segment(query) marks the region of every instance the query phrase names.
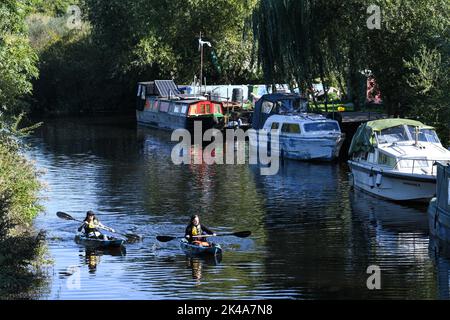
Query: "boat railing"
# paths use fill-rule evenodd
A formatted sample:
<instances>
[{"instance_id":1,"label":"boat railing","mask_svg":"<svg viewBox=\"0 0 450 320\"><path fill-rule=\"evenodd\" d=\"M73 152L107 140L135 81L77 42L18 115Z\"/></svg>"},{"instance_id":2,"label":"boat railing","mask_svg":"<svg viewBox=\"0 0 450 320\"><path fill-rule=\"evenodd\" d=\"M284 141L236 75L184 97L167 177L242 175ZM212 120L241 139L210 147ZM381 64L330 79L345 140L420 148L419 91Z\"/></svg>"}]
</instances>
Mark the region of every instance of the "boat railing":
<instances>
[{"instance_id":1,"label":"boat railing","mask_svg":"<svg viewBox=\"0 0 450 320\"><path fill-rule=\"evenodd\" d=\"M431 165L431 175L435 175L435 168L438 162L449 163L450 163L450 159L427 159L415 157L400 157L396 162L394 166L394 168L399 168L401 162L405 160L410 161L412 161L411 172L411 174L414 174L416 168L430 168L430 163ZM418 162L426 162L428 166L423 166L416 164L416 160Z\"/></svg>"}]
</instances>

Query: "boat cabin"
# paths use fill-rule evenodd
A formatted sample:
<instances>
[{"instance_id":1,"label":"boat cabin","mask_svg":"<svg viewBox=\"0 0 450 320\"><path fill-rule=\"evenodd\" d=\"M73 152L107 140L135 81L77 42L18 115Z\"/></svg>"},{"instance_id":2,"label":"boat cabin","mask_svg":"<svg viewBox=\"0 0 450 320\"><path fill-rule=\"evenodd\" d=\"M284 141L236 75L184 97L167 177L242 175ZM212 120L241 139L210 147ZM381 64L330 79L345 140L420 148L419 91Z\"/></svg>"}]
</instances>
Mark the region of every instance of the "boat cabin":
<instances>
[{"instance_id":1,"label":"boat cabin","mask_svg":"<svg viewBox=\"0 0 450 320\"><path fill-rule=\"evenodd\" d=\"M252 123L252 128L257 130L263 128L268 118L273 115L280 114L299 113L306 112L308 108L308 104L307 99L303 98L299 94L283 93L277 93L273 94L268 94L264 95L259 99L255 105L255 109L253 114Z\"/></svg>"},{"instance_id":2,"label":"boat cabin","mask_svg":"<svg viewBox=\"0 0 450 320\"><path fill-rule=\"evenodd\" d=\"M340 134L341 130L337 121L329 119L317 114L299 114L290 116L275 115L268 118L264 125L263 129L266 131L271 131L276 130L279 134L300 135L323 136L332 133L336 133Z\"/></svg>"}]
</instances>

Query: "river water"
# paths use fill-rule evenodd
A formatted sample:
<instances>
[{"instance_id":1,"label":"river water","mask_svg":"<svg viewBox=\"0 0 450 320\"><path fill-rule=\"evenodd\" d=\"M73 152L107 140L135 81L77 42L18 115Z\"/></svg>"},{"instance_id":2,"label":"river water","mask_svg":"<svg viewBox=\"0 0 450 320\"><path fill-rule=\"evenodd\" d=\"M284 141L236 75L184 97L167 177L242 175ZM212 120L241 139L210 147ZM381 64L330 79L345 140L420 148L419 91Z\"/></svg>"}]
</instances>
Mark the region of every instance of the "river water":
<instances>
[{"instance_id":1,"label":"river water","mask_svg":"<svg viewBox=\"0 0 450 320\"><path fill-rule=\"evenodd\" d=\"M30 148L28 155L44 173L42 178L47 185L42 201L46 211L35 220L36 229L46 229L48 253L53 262L48 271L48 287L41 289L41 299L279 299L412 299L448 299L450 260L439 250L440 246L429 240L425 206L402 205L381 200L351 189L347 180L348 169L345 162L320 164L285 161L276 176L261 176L257 165L173 165L170 156L174 143L170 141L170 133L136 127L133 121L117 118L48 120L29 140ZM94 210L104 224L125 232L131 232L144 236L143 241L126 245L126 250L104 251L91 251L73 242L78 223L59 219L55 213L62 210L81 220L87 210ZM225 251L221 259L199 259L186 257L175 241L160 243L155 239L156 235L182 235L190 216L197 212L204 223L218 234L251 229L252 236L245 239L229 236L215 238ZM381 268L381 290L367 289L367 267L375 265Z\"/></svg>"}]
</instances>

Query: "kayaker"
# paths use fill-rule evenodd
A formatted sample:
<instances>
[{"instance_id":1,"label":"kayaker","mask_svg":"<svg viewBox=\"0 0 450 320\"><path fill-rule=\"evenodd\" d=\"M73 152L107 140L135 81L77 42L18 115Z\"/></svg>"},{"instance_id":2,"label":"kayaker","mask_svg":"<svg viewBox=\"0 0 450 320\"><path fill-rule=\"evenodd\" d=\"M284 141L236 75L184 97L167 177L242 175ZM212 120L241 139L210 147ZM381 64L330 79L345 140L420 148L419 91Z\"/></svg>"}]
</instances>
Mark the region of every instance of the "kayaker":
<instances>
[{"instance_id":1,"label":"kayaker","mask_svg":"<svg viewBox=\"0 0 450 320\"><path fill-rule=\"evenodd\" d=\"M78 229L79 233L83 230L87 237L91 238L95 238L99 239L108 240L108 237L99 232L98 228L103 228L112 232L114 232L114 230L105 226L98 220L93 211L87 211L86 216L83 223Z\"/></svg>"},{"instance_id":2,"label":"kayaker","mask_svg":"<svg viewBox=\"0 0 450 320\"><path fill-rule=\"evenodd\" d=\"M194 236L204 235L206 234L215 236L216 234L208 228L205 226L200 224L200 220L198 216L199 215L193 215L191 218L190 223L186 228L185 234L185 238L191 243L203 246L209 246L211 245L207 242L205 237L200 237L198 238Z\"/></svg>"}]
</instances>

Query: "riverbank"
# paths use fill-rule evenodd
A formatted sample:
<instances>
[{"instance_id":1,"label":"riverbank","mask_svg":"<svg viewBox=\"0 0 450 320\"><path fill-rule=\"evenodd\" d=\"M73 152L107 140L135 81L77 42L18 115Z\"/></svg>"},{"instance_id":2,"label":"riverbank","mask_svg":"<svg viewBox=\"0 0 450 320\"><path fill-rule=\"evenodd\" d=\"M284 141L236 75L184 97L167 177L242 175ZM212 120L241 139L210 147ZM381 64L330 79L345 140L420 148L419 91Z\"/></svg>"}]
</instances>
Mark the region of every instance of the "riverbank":
<instances>
[{"instance_id":1,"label":"riverbank","mask_svg":"<svg viewBox=\"0 0 450 320\"><path fill-rule=\"evenodd\" d=\"M0 135L0 270L0 299L29 299L34 297L36 293L36 288L40 288L46 280L41 268L45 258L44 234L33 229L33 219L43 210L39 203L39 192L43 186L39 179L40 174L31 161L27 160L22 153L20 143L13 129L2 123Z\"/></svg>"}]
</instances>

